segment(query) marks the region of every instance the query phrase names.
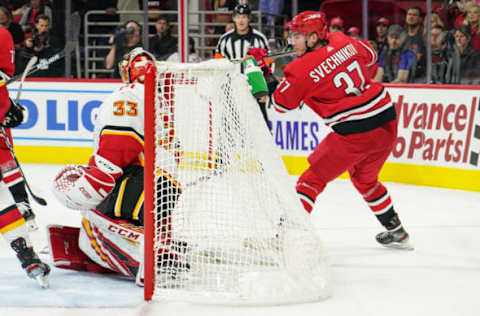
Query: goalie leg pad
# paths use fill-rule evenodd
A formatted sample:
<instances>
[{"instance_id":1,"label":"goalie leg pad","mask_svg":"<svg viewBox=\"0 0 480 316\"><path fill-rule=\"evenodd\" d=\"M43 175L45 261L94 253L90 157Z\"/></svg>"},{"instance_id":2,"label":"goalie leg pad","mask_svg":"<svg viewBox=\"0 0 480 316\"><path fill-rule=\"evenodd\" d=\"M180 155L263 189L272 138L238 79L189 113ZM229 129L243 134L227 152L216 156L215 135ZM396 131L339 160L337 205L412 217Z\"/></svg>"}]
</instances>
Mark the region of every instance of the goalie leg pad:
<instances>
[{"instance_id":1,"label":"goalie leg pad","mask_svg":"<svg viewBox=\"0 0 480 316\"><path fill-rule=\"evenodd\" d=\"M130 224L123 220L115 220L108 217L95 210L87 211L82 221L82 226L80 231L79 246L82 251L92 260L105 268L131 278L135 278L139 268L140 264L143 260L143 228Z\"/></svg>"},{"instance_id":2,"label":"goalie leg pad","mask_svg":"<svg viewBox=\"0 0 480 316\"><path fill-rule=\"evenodd\" d=\"M86 270L86 265L89 261L89 258L79 249L78 243L80 228L57 225L49 225L47 228L47 234L51 255L52 253L53 262L56 267L81 271Z\"/></svg>"},{"instance_id":3,"label":"goalie leg pad","mask_svg":"<svg viewBox=\"0 0 480 316\"><path fill-rule=\"evenodd\" d=\"M47 228L47 237L54 265L59 268L81 271L86 271L98 273L106 273L110 271L95 263L79 248L78 242L79 242L80 229L81 228L57 225L49 225Z\"/></svg>"}]
</instances>

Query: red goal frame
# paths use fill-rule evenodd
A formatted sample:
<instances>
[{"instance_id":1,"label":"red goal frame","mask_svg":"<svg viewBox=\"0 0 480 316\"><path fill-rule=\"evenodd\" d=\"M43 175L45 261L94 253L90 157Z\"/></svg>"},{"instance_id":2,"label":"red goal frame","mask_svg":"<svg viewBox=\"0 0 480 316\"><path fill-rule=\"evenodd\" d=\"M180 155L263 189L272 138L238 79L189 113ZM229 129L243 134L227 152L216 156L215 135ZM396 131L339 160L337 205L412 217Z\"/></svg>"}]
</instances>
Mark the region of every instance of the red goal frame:
<instances>
[{"instance_id":1,"label":"red goal frame","mask_svg":"<svg viewBox=\"0 0 480 316\"><path fill-rule=\"evenodd\" d=\"M154 210L154 179L155 137L155 111L156 77L156 66L150 63L147 67L145 79L144 92L145 121L144 146L144 204L144 300L150 301L153 295L155 279L154 266L155 262L154 251L154 230L153 226L154 220L153 216Z\"/></svg>"}]
</instances>

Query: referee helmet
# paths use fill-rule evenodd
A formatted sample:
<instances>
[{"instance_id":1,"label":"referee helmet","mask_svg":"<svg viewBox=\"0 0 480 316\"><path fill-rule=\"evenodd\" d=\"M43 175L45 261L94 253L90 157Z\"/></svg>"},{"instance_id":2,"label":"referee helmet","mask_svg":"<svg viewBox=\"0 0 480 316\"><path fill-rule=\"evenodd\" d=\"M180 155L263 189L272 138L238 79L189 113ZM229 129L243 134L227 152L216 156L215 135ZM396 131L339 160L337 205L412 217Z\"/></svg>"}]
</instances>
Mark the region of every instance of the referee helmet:
<instances>
[{"instance_id":1,"label":"referee helmet","mask_svg":"<svg viewBox=\"0 0 480 316\"><path fill-rule=\"evenodd\" d=\"M233 15L241 14L246 15L250 15L251 11L251 10L247 4L240 4L236 6L233 11Z\"/></svg>"}]
</instances>

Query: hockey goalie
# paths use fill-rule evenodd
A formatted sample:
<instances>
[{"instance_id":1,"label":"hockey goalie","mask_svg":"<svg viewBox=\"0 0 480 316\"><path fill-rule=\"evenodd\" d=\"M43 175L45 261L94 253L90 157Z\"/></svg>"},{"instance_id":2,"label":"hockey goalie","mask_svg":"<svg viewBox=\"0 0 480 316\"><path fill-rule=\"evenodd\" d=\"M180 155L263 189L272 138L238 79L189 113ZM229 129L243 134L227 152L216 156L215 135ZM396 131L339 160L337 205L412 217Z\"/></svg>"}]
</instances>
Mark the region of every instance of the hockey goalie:
<instances>
[{"instance_id":1,"label":"hockey goalie","mask_svg":"<svg viewBox=\"0 0 480 316\"><path fill-rule=\"evenodd\" d=\"M53 182L53 193L68 208L82 211L82 219L80 228L59 226L49 226L48 231L54 265L60 268L98 272L114 272L135 280L141 285L143 253L143 201L144 103L144 80L147 67L155 62L154 56L141 48L135 48L118 64L124 85L115 91L104 101L99 109L94 132L94 152L86 166L67 166L60 170ZM170 273L188 272L189 265L176 260L179 252L185 247L185 243L171 240L170 231L172 210L182 190L179 184L175 179L176 167L168 167L173 170L157 169L157 198L168 198L168 203L162 203L163 209L158 212L161 235L160 246L158 250L159 262ZM167 124L165 124L165 135L170 135Z\"/></svg>"}]
</instances>

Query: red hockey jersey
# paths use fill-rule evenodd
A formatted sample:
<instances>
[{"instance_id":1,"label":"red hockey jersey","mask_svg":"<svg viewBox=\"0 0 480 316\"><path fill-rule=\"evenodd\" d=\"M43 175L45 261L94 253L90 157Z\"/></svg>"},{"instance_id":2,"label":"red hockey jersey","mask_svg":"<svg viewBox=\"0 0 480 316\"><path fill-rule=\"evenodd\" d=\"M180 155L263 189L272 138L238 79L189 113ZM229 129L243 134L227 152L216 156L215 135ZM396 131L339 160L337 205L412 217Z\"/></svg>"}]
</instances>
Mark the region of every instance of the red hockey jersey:
<instances>
[{"instance_id":1,"label":"red hockey jersey","mask_svg":"<svg viewBox=\"0 0 480 316\"><path fill-rule=\"evenodd\" d=\"M0 43L3 43L0 46L0 70L6 74L12 76L14 72L14 57L15 51L12 37L9 31L2 27L0 27ZM0 122L3 121L5 115L8 111L10 107L10 103L8 91L6 86L2 85L0 88Z\"/></svg>"},{"instance_id":2,"label":"red hockey jersey","mask_svg":"<svg viewBox=\"0 0 480 316\"><path fill-rule=\"evenodd\" d=\"M296 108L303 104L307 105L315 112L324 119L325 123L338 133L344 135L368 131L380 126L394 119L396 115L389 95L381 83L371 81L368 68L373 66L376 62L376 54L374 50L366 41L354 39L340 32L335 32L327 36L328 44L321 48L308 53L296 59L285 68L284 75L276 89L272 99L275 109L282 113Z\"/></svg>"}]
</instances>

